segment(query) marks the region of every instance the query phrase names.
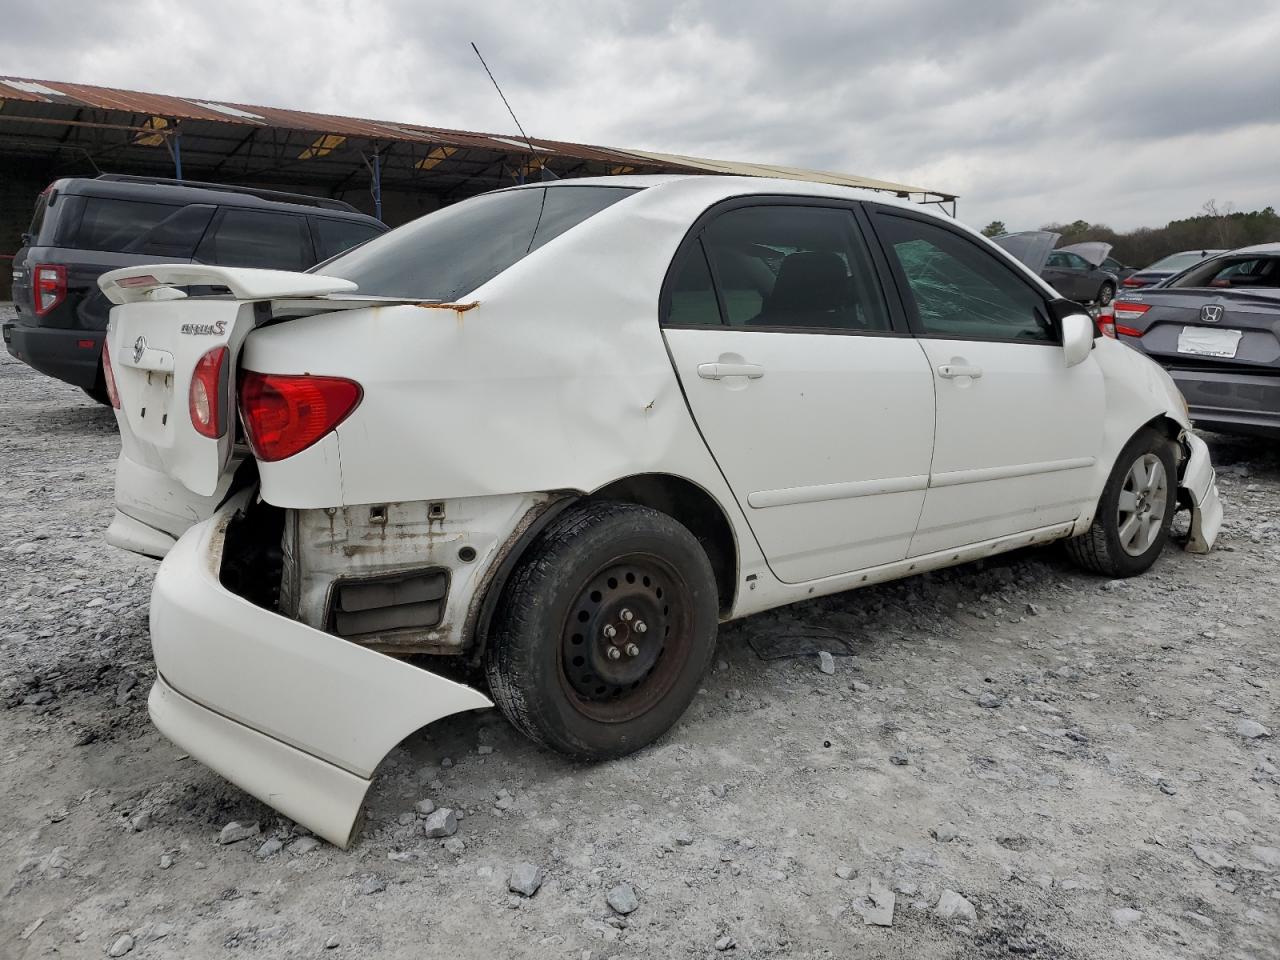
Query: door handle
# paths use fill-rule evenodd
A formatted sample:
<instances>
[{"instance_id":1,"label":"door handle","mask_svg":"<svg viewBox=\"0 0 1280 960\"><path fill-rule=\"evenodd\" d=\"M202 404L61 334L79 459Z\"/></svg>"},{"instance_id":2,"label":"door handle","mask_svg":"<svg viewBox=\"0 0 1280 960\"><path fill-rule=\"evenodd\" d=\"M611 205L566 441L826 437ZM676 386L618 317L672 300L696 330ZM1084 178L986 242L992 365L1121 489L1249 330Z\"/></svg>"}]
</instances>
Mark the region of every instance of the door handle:
<instances>
[{"instance_id":1,"label":"door handle","mask_svg":"<svg viewBox=\"0 0 1280 960\"><path fill-rule=\"evenodd\" d=\"M758 364L742 362L734 363L717 362L699 364L697 368L698 376L703 379L718 380L728 377L740 376L752 379L758 379L764 376L764 368Z\"/></svg>"},{"instance_id":2,"label":"door handle","mask_svg":"<svg viewBox=\"0 0 1280 960\"><path fill-rule=\"evenodd\" d=\"M940 377L947 379L952 379L962 377L969 377L975 379L981 378L983 374L982 368L975 365L949 363L938 366L937 371Z\"/></svg>"}]
</instances>

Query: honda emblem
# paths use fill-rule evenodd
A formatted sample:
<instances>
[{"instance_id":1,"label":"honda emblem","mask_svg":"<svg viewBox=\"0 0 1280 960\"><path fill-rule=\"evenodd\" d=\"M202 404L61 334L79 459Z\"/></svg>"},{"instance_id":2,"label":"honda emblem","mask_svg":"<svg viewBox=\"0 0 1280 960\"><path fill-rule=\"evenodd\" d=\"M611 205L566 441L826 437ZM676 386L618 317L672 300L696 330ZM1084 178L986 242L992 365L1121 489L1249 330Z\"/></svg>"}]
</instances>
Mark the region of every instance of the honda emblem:
<instances>
[{"instance_id":1,"label":"honda emblem","mask_svg":"<svg viewBox=\"0 0 1280 960\"><path fill-rule=\"evenodd\" d=\"M1220 321L1223 313L1223 307L1220 305L1203 305L1200 311L1200 321L1210 323L1216 323Z\"/></svg>"}]
</instances>

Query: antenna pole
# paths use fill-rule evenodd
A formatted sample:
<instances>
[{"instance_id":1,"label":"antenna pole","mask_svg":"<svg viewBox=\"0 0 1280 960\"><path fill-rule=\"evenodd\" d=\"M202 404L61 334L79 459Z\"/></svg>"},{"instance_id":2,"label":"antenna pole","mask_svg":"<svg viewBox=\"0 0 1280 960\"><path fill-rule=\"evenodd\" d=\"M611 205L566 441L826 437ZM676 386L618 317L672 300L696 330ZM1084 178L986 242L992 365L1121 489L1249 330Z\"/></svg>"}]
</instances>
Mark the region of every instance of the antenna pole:
<instances>
[{"instance_id":1,"label":"antenna pole","mask_svg":"<svg viewBox=\"0 0 1280 960\"><path fill-rule=\"evenodd\" d=\"M471 46L485 70L521 134L529 147L531 154L537 154L530 139L519 121L484 59L473 41Z\"/></svg>"}]
</instances>

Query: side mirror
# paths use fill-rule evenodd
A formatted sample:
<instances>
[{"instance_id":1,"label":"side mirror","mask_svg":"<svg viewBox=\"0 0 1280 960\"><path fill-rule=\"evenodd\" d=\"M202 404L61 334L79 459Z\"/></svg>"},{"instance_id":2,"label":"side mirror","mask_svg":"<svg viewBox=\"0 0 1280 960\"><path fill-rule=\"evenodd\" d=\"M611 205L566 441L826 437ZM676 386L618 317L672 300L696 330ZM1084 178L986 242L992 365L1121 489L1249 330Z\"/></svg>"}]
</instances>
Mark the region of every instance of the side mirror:
<instances>
[{"instance_id":1,"label":"side mirror","mask_svg":"<svg viewBox=\"0 0 1280 960\"><path fill-rule=\"evenodd\" d=\"M1095 330L1093 320L1085 313L1075 312L1061 318L1062 344L1066 367L1072 367L1087 359L1093 347Z\"/></svg>"}]
</instances>

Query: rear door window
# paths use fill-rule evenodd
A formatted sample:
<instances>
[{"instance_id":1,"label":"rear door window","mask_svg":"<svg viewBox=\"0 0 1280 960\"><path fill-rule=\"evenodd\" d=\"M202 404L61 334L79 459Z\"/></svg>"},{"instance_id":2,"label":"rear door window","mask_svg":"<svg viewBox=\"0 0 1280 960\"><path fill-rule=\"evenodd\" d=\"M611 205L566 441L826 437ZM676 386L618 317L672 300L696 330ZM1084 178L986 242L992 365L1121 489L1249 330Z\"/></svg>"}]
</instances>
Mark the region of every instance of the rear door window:
<instances>
[{"instance_id":1,"label":"rear door window","mask_svg":"<svg viewBox=\"0 0 1280 960\"><path fill-rule=\"evenodd\" d=\"M305 216L239 208L224 208L206 235L197 252L199 262L229 266L302 271L316 263Z\"/></svg>"},{"instance_id":2,"label":"rear door window","mask_svg":"<svg viewBox=\"0 0 1280 960\"><path fill-rule=\"evenodd\" d=\"M884 299L865 244L849 209L773 204L732 209L714 219L701 237L715 276L728 325L774 329L836 330L853 332L888 331L891 327Z\"/></svg>"},{"instance_id":3,"label":"rear door window","mask_svg":"<svg viewBox=\"0 0 1280 960\"><path fill-rule=\"evenodd\" d=\"M701 240L696 239L684 248L675 264L666 289L662 309L662 322L669 326L720 326L722 321L713 281Z\"/></svg>"},{"instance_id":4,"label":"rear door window","mask_svg":"<svg viewBox=\"0 0 1280 960\"><path fill-rule=\"evenodd\" d=\"M191 260L216 210L215 206L207 204L193 204L178 209L173 213L127 247L124 252L136 253L141 255Z\"/></svg>"},{"instance_id":5,"label":"rear door window","mask_svg":"<svg viewBox=\"0 0 1280 960\"><path fill-rule=\"evenodd\" d=\"M325 261L347 250L363 243L384 232L369 224L357 221L318 217L315 222L317 254L320 261Z\"/></svg>"},{"instance_id":6,"label":"rear door window","mask_svg":"<svg viewBox=\"0 0 1280 960\"><path fill-rule=\"evenodd\" d=\"M478 196L427 215L368 242L324 265L324 274L354 281L362 294L449 302L479 287L539 247L636 191L633 187L565 186L513 189Z\"/></svg>"},{"instance_id":7,"label":"rear door window","mask_svg":"<svg viewBox=\"0 0 1280 960\"><path fill-rule=\"evenodd\" d=\"M85 196L75 243L76 248L112 252L124 252L162 222L181 209L181 205L156 203Z\"/></svg>"}]
</instances>

